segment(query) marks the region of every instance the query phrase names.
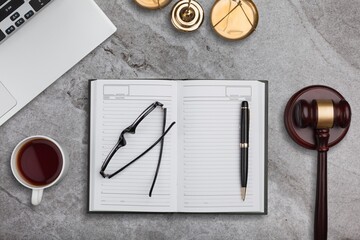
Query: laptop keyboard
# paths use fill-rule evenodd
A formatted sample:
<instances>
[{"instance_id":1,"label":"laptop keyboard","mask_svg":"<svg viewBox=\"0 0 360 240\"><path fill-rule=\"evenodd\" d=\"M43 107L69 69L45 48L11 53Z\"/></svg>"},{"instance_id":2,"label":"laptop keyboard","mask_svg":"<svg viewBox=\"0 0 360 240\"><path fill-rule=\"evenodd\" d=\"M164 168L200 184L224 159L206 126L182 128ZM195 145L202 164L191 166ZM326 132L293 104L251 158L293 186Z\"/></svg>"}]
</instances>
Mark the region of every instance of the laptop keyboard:
<instances>
[{"instance_id":1,"label":"laptop keyboard","mask_svg":"<svg viewBox=\"0 0 360 240\"><path fill-rule=\"evenodd\" d=\"M38 12L52 0L0 0L0 44L6 40L9 37L34 16Z\"/></svg>"}]
</instances>

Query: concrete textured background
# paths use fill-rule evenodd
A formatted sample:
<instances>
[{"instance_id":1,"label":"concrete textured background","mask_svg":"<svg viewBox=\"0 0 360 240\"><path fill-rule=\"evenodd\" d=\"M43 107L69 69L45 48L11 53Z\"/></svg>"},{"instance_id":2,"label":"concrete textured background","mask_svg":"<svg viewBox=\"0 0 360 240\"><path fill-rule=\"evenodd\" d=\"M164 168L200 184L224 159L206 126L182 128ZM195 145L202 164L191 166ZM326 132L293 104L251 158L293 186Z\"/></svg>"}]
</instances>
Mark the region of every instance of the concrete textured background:
<instances>
[{"instance_id":1,"label":"concrete textured background","mask_svg":"<svg viewBox=\"0 0 360 240\"><path fill-rule=\"evenodd\" d=\"M359 100L360 76L360 0L339 1L335 0L280 0L276 1L256 0L260 15L260 21L256 32L246 40L238 42L227 42L213 34L209 21L209 15L213 1L199 0L206 13L205 23L198 31L188 34L176 32L169 21L169 13L175 1L164 9L157 11L149 11L138 8L131 0L95 0L118 28L117 32L0 128L0 239L179 239L312 239L315 192L316 153L302 148L293 143L285 131L282 118L286 102L294 92L308 85L317 84L329 85L342 93L351 104L353 112L352 126L346 138L330 151L328 164L329 228L329 239L360 239L360 150L358 146L360 135L360 104ZM242 79L256 79L269 80L270 101L269 106L269 214L265 216L168 214L87 214L88 109L88 78L142 78L146 77L179 78ZM37 208L30 205L30 190L23 188L12 176L9 164L11 152L17 143L24 138L35 134L48 135L62 142L70 153L71 165L68 175L61 183L45 191L43 202Z\"/></svg>"}]
</instances>

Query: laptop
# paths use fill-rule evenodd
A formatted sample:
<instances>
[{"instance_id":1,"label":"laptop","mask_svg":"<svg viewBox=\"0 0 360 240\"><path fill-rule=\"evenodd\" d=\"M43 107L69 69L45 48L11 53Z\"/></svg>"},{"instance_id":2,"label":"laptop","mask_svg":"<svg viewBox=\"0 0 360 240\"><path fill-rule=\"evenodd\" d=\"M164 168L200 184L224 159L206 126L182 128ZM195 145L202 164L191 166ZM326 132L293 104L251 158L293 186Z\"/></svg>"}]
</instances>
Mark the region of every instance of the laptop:
<instances>
[{"instance_id":1,"label":"laptop","mask_svg":"<svg viewBox=\"0 0 360 240\"><path fill-rule=\"evenodd\" d=\"M0 0L0 126L66 72L116 31L116 28L96 4L93 0Z\"/></svg>"}]
</instances>

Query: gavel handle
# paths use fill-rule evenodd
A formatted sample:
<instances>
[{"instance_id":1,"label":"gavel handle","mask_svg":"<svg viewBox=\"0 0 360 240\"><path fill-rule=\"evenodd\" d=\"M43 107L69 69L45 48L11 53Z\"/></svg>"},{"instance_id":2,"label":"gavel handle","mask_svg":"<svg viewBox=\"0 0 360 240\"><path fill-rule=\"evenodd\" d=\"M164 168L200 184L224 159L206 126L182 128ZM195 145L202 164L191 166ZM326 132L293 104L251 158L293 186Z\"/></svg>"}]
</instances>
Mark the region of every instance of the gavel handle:
<instances>
[{"instance_id":1,"label":"gavel handle","mask_svg":"<svg viewBox=\"0 0 360 240\"><path fill-rule=\"evenodd\" d=\"M329 149L328 145L329 135L329 129L317 129L316 132L316 136L318 151L317 179L316 201L315 212L315 225L314 240L326 240L327 238L328 223L327 200L327 152Z\"/></svg>"},{"instance_id":2,"label":"gavel handle","mask_svg":"<svg viewBox=\"0 0 360 240\"><path fill-rule=\"evenodd\" d=\"M318 156L317 177L317 185L315 215L315 227L314 240L326 240L327 238L328 221L327 202L327 152L318 152Z\"/></svg>"}]
</instances>

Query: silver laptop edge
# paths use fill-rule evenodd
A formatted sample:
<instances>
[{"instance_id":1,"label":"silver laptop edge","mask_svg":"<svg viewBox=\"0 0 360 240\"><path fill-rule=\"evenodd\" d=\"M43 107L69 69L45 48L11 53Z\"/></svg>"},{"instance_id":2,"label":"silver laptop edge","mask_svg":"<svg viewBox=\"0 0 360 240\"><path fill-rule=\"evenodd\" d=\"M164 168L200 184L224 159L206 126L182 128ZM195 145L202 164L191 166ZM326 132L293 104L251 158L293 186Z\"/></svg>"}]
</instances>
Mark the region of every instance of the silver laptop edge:
<instances>
[{"instance_id":1,"label":"silver laptop edge","mask_svg":"<svg viewBox=\"0 0 360 240\"><path fill-rule=\"evenodd\" d=\"M52 0L52 3L40 12L28 23L24 25L21 29L0 45L0 95L0 99L8 99L6 104L0 102L0 126L4 123L50 85L60 77L116 31L116 28L96 4L93 0Z\"/></svg>"}]
</instances>

